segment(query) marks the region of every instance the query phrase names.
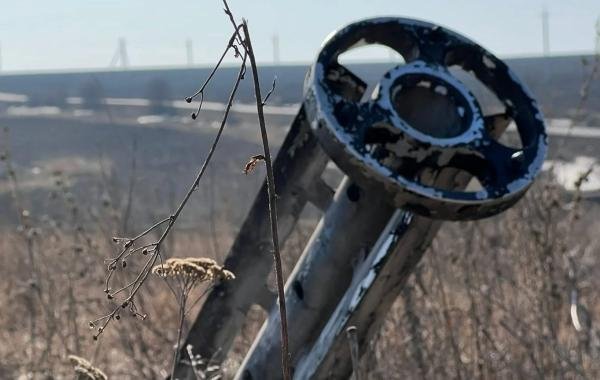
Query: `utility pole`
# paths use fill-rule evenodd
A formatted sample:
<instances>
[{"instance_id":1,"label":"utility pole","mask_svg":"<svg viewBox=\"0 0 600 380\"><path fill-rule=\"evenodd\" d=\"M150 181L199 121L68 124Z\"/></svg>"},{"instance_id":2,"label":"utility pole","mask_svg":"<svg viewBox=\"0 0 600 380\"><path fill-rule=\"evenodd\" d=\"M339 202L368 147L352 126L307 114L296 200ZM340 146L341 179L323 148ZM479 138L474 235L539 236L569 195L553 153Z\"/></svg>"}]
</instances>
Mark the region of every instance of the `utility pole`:
<instances>
[{"instance_id":1,"label":"utility pole","mask_svg":"<svg viewBox=\"0 0 600 380\"><path fill-rule=\"evenodd\" d=\"M116 51L110 63L109 62L109 67L115 67L118 62L123 69L127 69L129 65L126 42L125 38L119 38L118 42L118 46Z\"/></svg>"},{"instance_id":2,"label":"utility pole","mask_svg":"<svg viewBox=\"0 0 600 380\"><path fill-rule=\"evenodd\" d=\"M119 48L121 65L124 69L128 69L129 63L127 52L126 41L124 38L120 38L119 41Z\"/></svg>"},{"instance_id":3,"label":"utility pole","mask_svg":"<svg viewBox=\"0 0 600 380\"><path fill-rule=\"evenodd\" d=\"M186 41L186 46L187 60L187 64L188 66L192 66L194 65L193 48L193 44L192 40L188 38Z\"/></svg>"},{"instance_id":4,"label":"utility pole","mask_svg":"<svg viewBox=\"0 0 600 380\"><path fill-rule=\"evenodd\" d=\"M543 55L547 57L550 53L549 29L549 13L547 7L544 5L542 12L542 21Z\"/></svg>"},{"instance_id":5,"label":"utility pole","mask_svg":"<svg viewBox=\"0 0 600 380\"><path fill-rule=\"evenodd\" d=\"M273 64L277 66L278 65L280 64L280 59L279 42L279 38L278 34L274 34L272 38L273 50Z\"/></svg>"},{"instance_id":6,"label":"utility pole","mask_svg":"<svg viewBox=\"0 0 600 380\"><path fill-rule=\"evenodd\" d=\"M600 55L600 16L598 16L598 18L596 21L596 55Z\"/></svg>"}]
</instances>

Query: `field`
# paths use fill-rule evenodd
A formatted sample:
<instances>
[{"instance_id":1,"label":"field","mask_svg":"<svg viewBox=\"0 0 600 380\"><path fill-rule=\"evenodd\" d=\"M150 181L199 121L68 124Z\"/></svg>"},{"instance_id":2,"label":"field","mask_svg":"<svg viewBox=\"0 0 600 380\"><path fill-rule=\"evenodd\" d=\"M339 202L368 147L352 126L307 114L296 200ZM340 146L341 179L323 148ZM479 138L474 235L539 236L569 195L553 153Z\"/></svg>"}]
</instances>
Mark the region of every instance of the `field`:
<instances>
[{"instance_id":1,"label":"field","mask_svg":"<svg viewBox=\"0 0 600 380\"><path fill-rule=\"evenodd\" d=\"M169 215L185 193L208 150L221 114L210 110L191 122L187 110L162 108L164 100L180 99L193 92L206 70L180 70L0 76L0 92L27 95L26 103L0 103L0 153L0 277L0 340L0 378L62 379L73 376L68 355L84 356L114 379L164 378L167 374L177 331L177 305L163 281L152 276L137 304L140 316L126 311L95 341L87 322L110 312L111 303L103 291L107 259L118 252L112 237L130 235ZM600 331L597 325L600 314L598 290L600 208L598 202L598 139L579 136L550 136L549 168L517 206L501 215L479 222L445 224L390 312L380 332L360 362L369 379L438 378L600 378ZM210 168L165 246L168 257L211 257L222 263L266 173L262 165L248 175L241 173L248 158L262 152L254 114L233 113ZM582 107L579 89L595 58L563 57L509 61L539 98L547 118L576 120L577 125L600 125L600 81L593 81ZM267 84L276 72L279 81L272 105L299 104L305 66L266 68L262 73ZM257 306L252 309L230 357L221 369L226 378L233 376L267 313ZM304 214L284 248L285 273L289 274L321 215L312 205ZM148 107L94 105L95 94L83 91L92 80L101 84L102 97L159 99ZM277 151L291 120L291 115L270 115L267 120L271 141ZM225 70L208 100L222 103L232 72ZM126 284L143 262L133 257L127 264L131 271L119 271L116 284ZM377 78L385 65L357 65L355 71L364 77ZM332 164L326 169L331 183L337 185L343 176ZM240 101L252 101L248 86L243 88ZM200 304L187 316L185 327L192 322ZM83 104L68 103L68 97L83 97ZM156 81L170 85L156 90Z\"/></svg>"}]
</instances>

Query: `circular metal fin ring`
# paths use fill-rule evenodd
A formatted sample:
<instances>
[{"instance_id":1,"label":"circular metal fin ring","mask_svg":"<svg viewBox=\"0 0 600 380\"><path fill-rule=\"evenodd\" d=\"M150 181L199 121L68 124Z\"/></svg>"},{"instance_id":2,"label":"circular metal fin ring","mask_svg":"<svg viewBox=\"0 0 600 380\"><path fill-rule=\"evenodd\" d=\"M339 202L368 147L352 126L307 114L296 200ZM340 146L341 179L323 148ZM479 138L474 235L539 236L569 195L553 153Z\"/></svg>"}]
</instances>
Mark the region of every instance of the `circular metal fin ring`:
<instances>
[{"instance_id":1,"label":"circular metal fin ring","mask_svg":"<svg viewBox=\"0 0 600 380\"><path fill-rule=\"evenodd\" d=\"M547 148L547 137L542 116L535 101L524 86L503 62L467 38L433 24L404 18L375 18L351 24L328 37L308 75L305 85L304 107L312 128L327 153L344 172L364 187L371 187L384 191L394 206L411 210L421 215L450 220L476 219L496 214L508 208L523 196L541 169ZM386 72L369 100L361 100L366 84L338 62L339 55L356 46L378 44L388 46L402 55L406 63ZM476 97L450 71L450 67L457 67L472 74L495 95L505 108L505 117L513 119L523 147L511 148L497 141L500 134L492 116L484 116ZM472 176L482 185L478 191L456 190L452 179L461 178L463 182Z\"/></svg>"}]
</instances>

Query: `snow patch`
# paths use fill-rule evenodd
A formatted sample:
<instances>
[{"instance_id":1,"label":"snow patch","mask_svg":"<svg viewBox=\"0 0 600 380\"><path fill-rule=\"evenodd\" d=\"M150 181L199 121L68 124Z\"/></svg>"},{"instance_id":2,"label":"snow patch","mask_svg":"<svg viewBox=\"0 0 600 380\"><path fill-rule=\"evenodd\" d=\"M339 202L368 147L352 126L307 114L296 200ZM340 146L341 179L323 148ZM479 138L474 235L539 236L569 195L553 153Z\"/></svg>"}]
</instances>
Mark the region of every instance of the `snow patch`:
<instances>
[{"instance_id":1,"label":"snow patch","mask_svg":"<svg viewBox=\"0 0 600 380\"><path fill-rule=\"evenodd\" d=\"M581 176L587 172L592 167L592 171L585 182L582 183L581 189L583 192L600 190L600 169L598 169L598 162L595 158L586 156L578 156L572 161L547 160L544 164L542 169L547 171L551 170L557 181L566 189L570 191L575 190L575 182L579 180Z\"/></svg>"}]
</instances>

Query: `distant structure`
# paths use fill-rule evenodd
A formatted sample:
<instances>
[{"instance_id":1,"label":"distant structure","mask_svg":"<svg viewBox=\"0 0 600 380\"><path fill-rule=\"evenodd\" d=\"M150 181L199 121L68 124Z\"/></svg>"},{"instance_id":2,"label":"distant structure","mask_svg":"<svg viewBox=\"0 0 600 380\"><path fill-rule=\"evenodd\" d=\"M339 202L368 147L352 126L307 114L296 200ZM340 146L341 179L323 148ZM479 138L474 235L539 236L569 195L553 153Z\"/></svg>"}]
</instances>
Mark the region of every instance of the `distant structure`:
<instances>
[{"instance_id":1,"label":"distant structure","mask_svg":"<svg viewBox=\"0 0 600 380\"><path fill-rule=\"evenodd\" d=\"M118 48L109 65L109 67L116 67L118 63L123 69L127 69L129 67L129 63L127 51L126 41L124 38L120 38L118 42Z\"/></svg>"},{"instance_id":2,"label":"distant structure","mask_svg":"<svg viewBox=\"0 0 600 380\"><path fill-rule=\"evenodd\" d=\"M2 70L2 62L3 64L2 59L2 46L0 43L0 73Z\"/></svg>"},{"instance_id":3,"label":"distant structure","mask_svg":"<svg viewBox=\"0 0 600 380\"><path fill-rule=\"evenodd\" d=\"M186 45L187 65L189 66L193 66L194 64L193 47L193 43L191 39L187 39L185 45Z\"/></svg>"},{"instance_id":4,"label":"distant structure","mask_svg":"<svg viewBox=\"0 0 600 380\"><path fill-rule=\"evenodd\" d=\"M273 50L273 64L275 65L279 65L280 63L280 59L279 40L279 36L278 34L274 34L272 38Z\"/></svg>"},{"instance_id":5,"label":"distant structure","mask_svg":"<svg viewBox=\"0 0 600 380\"><path fill-rule=\"evenodd\" d=\"M596 54L600 55L600 16L598 16L598 18L596 21Z\"/></svg>"},{"instance_id":6,"label":"distant structure","mask_svg":"<svg viewBox=\"0 0 600 380\"><path fill-rule=\"evenodd\" d=\"M547 57L550 53L549 29L549 14L548 10L546 6L544 6L542 12L542 23L543 55Z\"/></svg>"}]
</instances>

